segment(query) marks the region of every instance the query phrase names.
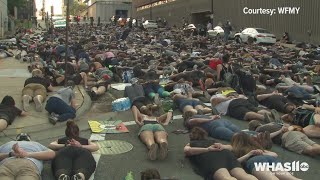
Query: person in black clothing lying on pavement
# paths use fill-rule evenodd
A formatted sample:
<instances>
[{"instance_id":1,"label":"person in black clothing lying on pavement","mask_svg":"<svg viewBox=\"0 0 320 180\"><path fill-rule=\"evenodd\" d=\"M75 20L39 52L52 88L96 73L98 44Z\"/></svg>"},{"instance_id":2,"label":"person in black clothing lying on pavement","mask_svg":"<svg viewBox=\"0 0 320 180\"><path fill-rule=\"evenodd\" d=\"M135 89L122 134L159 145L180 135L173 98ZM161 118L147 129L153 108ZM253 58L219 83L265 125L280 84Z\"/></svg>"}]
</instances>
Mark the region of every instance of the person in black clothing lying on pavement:
<instances>
[{"instance_id":1,"label":"person in black clothing lying on pavement","mask_svg":"<svg viewBox=\"0 0 320 180\"><path fill-rule=\"evenodd\" d=\"M58 139L58 140L53 142L49 144L49 148L58 151L56 156L52 162L52 169L54 174L57 179L62 180L68 180L72 176L74 180L82 180L89 179L92 174L95 170L96 166L96 163L91 153L96 151L99 149L98 145L94 143L87 139L79 137L79 128L74 121L68 121L67 126L65 132L66 137Z\"/></svg>"},{"instance_id":2,"label":"person in black clothing lying on pavement","mask_svg":"<svg viewBox=\"0 0 320 180\"><path fill-rule=\"evenodd\" d=\"M12 124L12 123L16 117L17 116L26 116L27 114L26 112L19 109L15 106L15 102L14 99L10 96L5 96L2 101L0 105L0 132L1 132L8 127L7 126Z\"/></svg>"}]
</instances>

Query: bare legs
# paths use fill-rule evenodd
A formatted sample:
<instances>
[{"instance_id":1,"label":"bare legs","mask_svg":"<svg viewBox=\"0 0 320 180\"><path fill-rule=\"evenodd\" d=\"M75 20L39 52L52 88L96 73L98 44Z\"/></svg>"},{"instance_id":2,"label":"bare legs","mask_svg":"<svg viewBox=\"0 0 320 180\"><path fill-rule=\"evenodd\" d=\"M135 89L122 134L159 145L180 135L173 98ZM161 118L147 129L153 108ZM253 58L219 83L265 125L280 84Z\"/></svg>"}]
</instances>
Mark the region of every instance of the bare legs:
<instances>
[{"instance_id":1,"label":"bare legs","mask_svg":"<svg viewBox=\"0 0 320 180\"><path fill-rule=\"evenodd\" d=\"M154 133L156 143L158 143L160 147L159 158L160 160L164 160L167 156L168 152L168 146L167 137L167 133L164 131L158 131Z\"/></svg>"},{"instance_id":2,"label":"bare legs","mask_svg":"<svg viewBox=\"0 0 320 180\"><path fill-rule=\"evenodd\" d=\"M23 105L23 110L27 112L28 111L30 110L30 104L29 104L32 99L32 97L28 95L23 95L22 99Z\"/></svg>"},{"instance_id":3,"label":"bare legs","mask_svg":"<svg viewBox=\"0 0 320 180\"><path fill-rule=\"evenodd\" d=\"M244 119L245 120L247 121L254 120L264 121L267 120L266 117L266 115L270 115L272 114L268 111L264 110L261 110L257 112L249 112L245 114Z\"/></svg>"},{"instance_id":4,"label":"bare legs","mask_svg":"<svg viewBox=\"0 0 320 180\"><path fill-rule=\"evenodd\" d=\"M315 144L311 146L309 146L305 149L304 150L302 153L305 154L312 156L315 156L320 154L320 146L319 144Z\"/></svg>"},{"instance_id":5,"label":"bare legs","mask_svg":"<svg viewBox=\"0 0 320 180\"><path fill-rule=\"evenodd\" d=\"M236 178L232 177L227 169L223 168L222 168L218 170L214 173L213 178L213 179L218 180L237 180Z\"/></svg>"},{"instance_id":6,"label":"bare legs","mask_svg":"<svg viewBox=\"0 0 320 180\"><path fill-rule=\"evenodd\" d=\"M30 109L30 104L29 104L31 100L33 100L36 106L36 111L41 112L42 112L43 108L42 110L42 102L44 101L44 97L40 95L36 95L36 96L32 98L31 96L27 95L23 95L22 99L23 103L23 110L25 111L29 111Z\"/></svg>"},{"instance_id":7,"label":"bare legs","mask_svg":"<svg viewBox=\"0 0 320 180\"><path fill-rule=\"evenodd\" d=\"M203 105L199 105L194 108L198 111L199 110L200 110L204 113L202 114L207 114L212 112L212 109L207 107L201 106Z\"/></svg>"},{"instance_id":8,"label":"bare legs","mask_svg":"<svg viewBox=\"0 0 320 180\"><path fill-rule=\"evenodd\" d=\"M36 111L41 112L42 112L43 108L42 110L42 102L44 101L44 97L40 95L36 95L33 99L34 102L36 106Z\"/></svg>"},{"instance_id":9,"label":"bare legs","mask_svg":"<svg viewBox=\"0 0 320 180\"><path fill-rule=\"evenodd\" d=\"M260 180L280 180L278 179L283 180L299 180L299 179L293 176L288 172L281 171L273 172L266 170L268 171L255 171L254 170L253 175L256 177Z\"/></svg>"},{"instance_id":10,"label":"bare legs","mask_svg":"<svg viewBox=\"0 0 320 180\"><path fill-rule=\"evenodd\" d=\"M280 180L270 171L253 171L253 173L252 173L257 179L262 180Z\"/></svg>"},{"instance_id":11,"label":"bare legs","mask_svg":"<svg viewBox=\"0 0 320 180\"><path fill-rule=\"evenodd\" d=\"M150 160L155 160L157 159L158 143L160 147L160 154L159 159L161 160L165 159L167 155L168 149L167 133L164 131L158 131L153 133L152 131L143 131L142 133L141 131L140 138L141 140L147 147L149 149L148 156Z\"/></svg>"},{"instance_id":12,"label":"bare legs","mask_svg":"<svg viewBox=\"0 0 320 180\"><path fill-rule=\"evenodd\" d=\"M183 114L185 114L187 112L192 112L193 114L197 114L197 110L192 107L193 106L188 105L186 106L185 106L183 110Z\"/></svg>"},{"instance_id":13,"label":"bare legs","mask_svg":"<svg viewBox=\"0 0 320 180\"><path fill-rule=\"evenodd\" d=\"M316 138L320 138L320 114L315 114L313 118L314 118L315 125L309 125L304 128L303 129L305 133L308 137Z\"/></svg>"},{"instance_id":14,"label":"bare legs","mask_svg":"<svg viewBox=\"0 0 320 180\"><path fill-rule=\"evenodd\" d=\"M92 87L91 91L92 90L96 95L101 95L105 93L106 91L107 90L105 86L99 86L98 88L96 87Z\"/></svg>"},{"instance_id":15,"label":"bare legs","mask_svg":"<svg viewBox=\"0 0 320 180\"><path fill-rule=\"evenodd\" d=\"M85 72L81 72L80 74L82 78L82 82L83 82L85 88L89 87L88 86L88 78L86 73Z\"/></svg>"},{"instance_id":16,"label":"bare legs","mask_svg":"<svg viewBox=\"0 0 320 180\"><path fill-rule=\"evenodd\" d=\"M235 168L231 170L230 173L232 176L239 180L255 180L258 178L256 178L252 175L248 174L243 170L245 169L239 168Z\"/></svg>"}]
</instances>

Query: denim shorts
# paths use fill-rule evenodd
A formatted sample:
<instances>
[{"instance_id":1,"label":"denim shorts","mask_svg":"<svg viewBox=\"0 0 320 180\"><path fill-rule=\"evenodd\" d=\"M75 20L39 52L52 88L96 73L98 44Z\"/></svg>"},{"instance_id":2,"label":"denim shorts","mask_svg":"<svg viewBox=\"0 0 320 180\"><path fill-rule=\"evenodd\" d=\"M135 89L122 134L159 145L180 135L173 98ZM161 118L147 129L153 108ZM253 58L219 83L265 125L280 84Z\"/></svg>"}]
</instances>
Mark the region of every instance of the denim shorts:
<instances>
[{"instance_id":1,"label":"denim shorts","mask_svg":"<svg viewBox=\"0 0 320 180\"><path fill-rule=\"evenodd\" d=\"M140 129L140 130L138 134L139 137L140 135L143 131L150 131L154 133L154 132L161 131L165 131L165 130L162 125L158 124L147 124L143 125Z\"/></svg>"},{"instance_id":2,"label":"denim shorts","mask_svg":"<svg viewBox=\"0 0 320 180\"><path fill-rule=\"evenodd\" d=\"M259 156L255 156L251 157L248 161L247 159L246 166L246 168L251 175L255 169L255 163L270 163L268 164L276 163L280 162L277 158L272 156L266 155L257 155Z\"/></svg>"},{"instance_id":3,"label":"denim shorts","mask_svg":"<svg viewBox=\"0 0 320 180\"><path fill-rule=\"evenodd\" d=\"M178 105L180 111L183 112L184 107L190 105L188 106L193 106L191 107L195 108L195 106L200 105L200 102L196 100L188 99L181 98L181 99L176 100L176 104Z\"/></svg>"}]
</instances>

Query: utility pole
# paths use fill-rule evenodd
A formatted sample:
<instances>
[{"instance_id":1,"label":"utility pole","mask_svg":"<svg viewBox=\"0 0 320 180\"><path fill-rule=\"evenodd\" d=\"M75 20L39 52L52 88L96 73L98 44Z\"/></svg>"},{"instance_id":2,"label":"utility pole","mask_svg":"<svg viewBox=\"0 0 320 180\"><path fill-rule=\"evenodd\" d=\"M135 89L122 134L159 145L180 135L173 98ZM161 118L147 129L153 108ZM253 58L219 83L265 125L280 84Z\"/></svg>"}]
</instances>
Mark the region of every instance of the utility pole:
<instances>
[{"instance_id":1,"label":"utility pole","mask_svg":"<svg viewBox=\"0 0 320 180\"><path fill-rule=\"evenodd\" d=\"M68 57L68 53L69 37L69 22L70 6L70 0L67 0L67 5L66 20L66 28L65 41L66 39L65 48L65 71L64 76L65 74L65 79L68 78L67 77L67 69ZM66 79L65 82L65 83L67 82Z\"/></svg>"},{"instance_id":2,"label":"utility pole","mask_svg":"<svg viewBox=\"0 0 320 180\"><path fill-rule=\"evenodd\" d=\"M152 12L153 14L152 10L153 11L152 7L153 8L152 0L150 0L150 20L152 20Z\"/></svg>"},{"instance_id":3,"label":"utility pole","mask_svg":"<svg viewBox=\"0 0 320 180\"><path fill-rule=\"evenodd\" d=\"M212 30L214 26L213 24L214 22L213 16L214 18L213 14L214 12L213 3L214 5L213 0L211 0L211 12L210 19L211 17Z\"/></svg>"}]
</instances>

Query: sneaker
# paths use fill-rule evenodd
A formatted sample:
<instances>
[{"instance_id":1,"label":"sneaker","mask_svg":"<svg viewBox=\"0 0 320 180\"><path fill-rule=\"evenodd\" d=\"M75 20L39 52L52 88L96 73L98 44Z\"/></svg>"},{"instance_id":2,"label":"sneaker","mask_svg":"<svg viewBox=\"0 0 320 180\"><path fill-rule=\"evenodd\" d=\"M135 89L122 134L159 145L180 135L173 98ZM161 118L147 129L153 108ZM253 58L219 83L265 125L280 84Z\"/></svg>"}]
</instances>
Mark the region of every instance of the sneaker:
<instances>
[{"instance_id":1,"label":"sneaker","mask_svg":"<svg viewBox=\"0 0 320 180\"><path fill-rule=\"evenodd\" d=\"M51 115L49 117L49 122L54 125L59 121L57 120L59 120L57 116ZM52 113L51 112L51 114L52 114Z\"/></svg>"},{"instance_id":2,"label":"sneaker","mask_svg":"<svg viewBox=\"0 0 320 180\"><path fill-rule=\"evenodd\" d=\"M28 111L30 110L29 98L27 96L23 96L23 110L27 112Z\"/></svg>"},{"instance_id":3,"label":"sneaker","mask_svg":"<svg viewBox=\"0 0 320 180\"><path fill-rule=\"evenodd\" d=\"M98 95L93 91L91 91L91 97L92 101L96 101L98 99Z\"/></svg>"},{"instance_id":4,"label":"sneaker","mask_svg":"<svg viewBox=\"0 0 320 180\"><path fill-rule=\"evenodd\" d=\"M160 144L160 148L159 157L160 160L164 160L167 156L168 152L168 144L165 142L164 142Z\"/></svg>"},{"instance_id":5,"label":"sneaker","mask_svg":"<svg viewBox=\"0 0 320 180\"><path fill-rule=\"evenodd\" d=\"M80 173L76 174L72 176L72 180L82 180L82 178L80 174L78 174Z\"/></svg>"},{"instance_id":6,"label":"sneaker","mask_svg":"<svg viewBox=\"0 0 320 180\"><path fill-rule=\"evenodd\" d=\"M42 109L43 105L42 107L42 102L40 101L36 98L34 101L36 107L36 111L38 112L42 112L43 108Z\"/></svg>"},{"instance_id":7,"label":"sneaker","mask_svg":"<svg viewBox=\"0 0 320 180\"><path fill-rule=\"evenodd\" d=\"M58 118L59 116L60 115L53 112L50 114L50 115Z\"/></svg>"},{"instance_id":8,"label":"sneaker","mask_svg":"<svg viewBox=\"0 0 320 180\"><path fill-rule=\"evenodd\" d=\"M320 93L320 87L317 85L313 85L314 93Z\"/></svg>"},{"instance_id":9,"label":"sneaker","mask_svg":"<svg viewBox=\"0 0 320 180\"><path fill-rule=\"evenodd\" d=\"M70 177L68 175L62 174L61 174L58 179L59 180L70 180Z\"/></svg>"},{"instance_id":10,"label":"sneaker","mask_svg":"<svg viewBox=\"0 0 320 180\"><path fill-rule=\"evenodd\" d=\"M156 144L152 144L149 150L148 155L149 159L152 160L152 161L157 159L157 157L158 145Z\"/></svg>"}]
</instances>

